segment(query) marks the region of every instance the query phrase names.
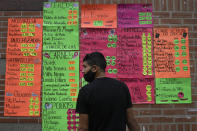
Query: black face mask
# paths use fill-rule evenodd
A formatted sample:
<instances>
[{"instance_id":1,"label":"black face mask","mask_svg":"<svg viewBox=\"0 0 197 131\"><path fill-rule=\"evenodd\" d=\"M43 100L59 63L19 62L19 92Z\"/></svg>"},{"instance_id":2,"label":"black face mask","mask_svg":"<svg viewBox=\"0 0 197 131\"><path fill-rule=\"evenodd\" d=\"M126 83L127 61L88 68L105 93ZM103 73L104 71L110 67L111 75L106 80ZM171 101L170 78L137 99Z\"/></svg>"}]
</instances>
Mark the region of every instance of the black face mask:
<instances>
[{"instance_id":1,"label":"black face mask","mask_svg":"<svg viewBox=\"0 0 197 131\"><path fill-rule=\"evenodd\" d=\"M97 72L92 72L91 69L85 74L84 75L85 82L86 81L90 83L95 79L96 73Z\"/></svg>"}]
</instances>

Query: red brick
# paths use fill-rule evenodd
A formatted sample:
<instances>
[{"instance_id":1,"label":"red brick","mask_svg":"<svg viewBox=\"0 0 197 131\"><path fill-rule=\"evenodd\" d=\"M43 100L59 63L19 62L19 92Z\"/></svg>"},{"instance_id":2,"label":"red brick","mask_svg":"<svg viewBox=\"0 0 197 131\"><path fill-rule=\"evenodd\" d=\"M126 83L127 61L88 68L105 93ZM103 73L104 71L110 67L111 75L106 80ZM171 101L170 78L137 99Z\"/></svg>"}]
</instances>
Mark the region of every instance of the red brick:
<instances>
[{"instance_id":1,"label":"red brick","mask_svg":"<svg viewBox=\"0 0 197 131\"><path fill-rule=\"evenodd\" d=\"M185 131L190 131L190 124L185 124Z\"/></svg>"},{"instance_id":2,"label":"red brick","mask_svg":"<svg viewBox=\"0 0 197 131\"><path fill-rule=\"evenodd\" d=\"M169 18L169 12L153 12L153 17L156 18Z\"/></svg>"},{"instance_id":3,"label":"red brick","mask_svg":"<svg viewBox=\"0 0 197 131\"><path fill-rule=\"evenodd\" d=\"M196 44L197 44L197 39L193 42Z\"/></svg>"},{"instance_id":4,"label":"red brick","mask_svg":"<svg viewBox=\"0 0 197 131\"><path fill-rule=\"evenodd\" d=\"M1 42L7 42L7 38L1 38Z\"/></svg>"},{"instance_id":5,"label":"red brick","mask_svg":"<svg viewBox=\"0 0 197 131\"><path fill-rule=\"evenodd\" d=\"M140 2L139 0L133 0L134 2L132 3L136 3L136 4Z\"/></svg>"},{"instance_id":6,"label":"red brick","mask_svg":"<svg viewBox=\"0 0 197 131\"><path fill-rule=\"evenodd\" d=\"M195 117L187 117L189 118L183 117L179 117L181 118L175 118L175 122L197 122L197 118Z\"/></svg>"},{"instance_id":7,"label":"red brick","mask_svg":"<svg viewBox=\"0 0 197 131\"><path fill-rule=\"evenodd\" d=\"M158 0L154 0L154 7L156 7L152 10L159 11L160 11L161 7L160 1Z\"/></svg>"},{"instance_id":8,"label":"red brick","mask_svg":"<svg viewBox=\"0 0 197 131\"><path fill-rule=\"evenodd\" d=\"M7 30L7 27L1 27L0 30L0 32L7 32L8 28Z\"/></svg>"},{"instance_id":9,"label":"red brick","mask_svg":"<svg viewBox=\"0 0 197 131\"><path fill-rule=\"evenodd\" d=\"M181 115L185 114L185 110L183 109L170 109L166 110L163 110L163 114L166 115Z\"/></svg>"},{"instance_id":10,"label":"red brick","mask_svg":"<svg viewBox=\"0 0 197 131\"><path fill-rule=\"evenodd\" d=\"M175 104L174 107L177 108L196 108L196 103L194 102L187 104Z\"/></svg>"},{"instance_id":11,"label":"red brick","mask_svg":"<svg viewBox=\"0 0 197 131\"><path fill-rule=\"evenodd\" d=\"M194 42L194 39L190 38L189 39L189 43L191 46Z\"/></svg>"},{"instance_id":12,"label":"red brick","mask_svg":"<svg viewBox=\"0 0 197 131\"><path fill-rule=\"evenodd\" d=\"M197 10L197 3L196 0L194 5L196 12Z\"/></svg>"},{"instance_id":13,"label":"red brick","mask_svg":"<svg viewBox=\"0 0 197 131\"><path fill-rule=\"evenodd\" d=\"M152 122L160 123L161 122L169 122L167 123L173 122L173 118L169 117L152 117Z\"/></svg>"},{"instance_id":14,"label":"red brick","mask_svg":"<svg viewBox=\"0 0 197 131\"><path fill-rule=\"evenodd\" d=\"M5 82L5 80L0 80L0 84L4 84Z\"/></svg>"},{"instance_id":15,"label":"red brick","mask_svg":"<svg viewBox=\"0 0 197 131\"><path fill-rule=\"evenodd\" d=\"M188 28L189 32L193 30L192 26L186 25L188 26L175 25L171 25L172 28Z\"/></svg>"},{"instance_id":16,"label":"red brick","mask_svg":"<svg viewBox=\"0 0 197 131\"><path fill-rule=\"evenodd\" d=\"M40 11L22 11L22 16L40 16Z\"/></svg>"},{"instance_id":17,"label":"red brick","mask_svg":"<svg viewBox=\"0 0 197 131\"><path fill-rule=\"evenodd\" d=\"M21 11L6 11L5 13L4 11L4 16L21 16Z\"/></svg>"},{"instance_id":18,"label":"red brick","mask_svg":"<svg viewBox=\"0 0 197 131\"><path fill-rule=\"evenodd\" d=\"M197 53L195 53L194 58L197 59Z\"/></svg>"},{"instance_id":19,"label":"red brick","mask_svg":"<svg viewBox=\"0 0 197 131\"><path fill-rule=\"evenodd\" d=\"M188 9L187 10L188 6L188 2L186 0L182 0L182 9L183 11L187 11Z\"/></svg>"},{"instance_id":20,"label":"red brick","mask_svg":"<svg viewBox=\"0 0 197 131\"><path fill-rule=\"evenodd\" d=\"M171 104L155 104L151 105L151 108L172 108L174 106Z\"/></svg>"},{"instance_id":21,"label":"red brick","mask_svg":"<svg viewBox=\"0 0 197 131\"><path fill-rule=\"evenodd\" d=\"M151 121L150 117L146 117L140 118L136 117L136 121L139 123L150 123L151 122L150 119Z\"/></svg>"},{"instance_id":22,"label":"red brick","mask_svg":"<svg viewBox=\"0 0 197 131\"><path fill-rule=\"evenodd\" d=\"M112 4L120 4L120 1L114 0L112 0Z\"/></svg>"},{"instance_id":23,"label":"red brick","mask_svg":"<svg viewBox=\"0 0 197 131\"><path fill-rule=\"evenodd\" d=\"M6 53L6 49L0 49L0 53Z\"/></svg>"},{"instance_id":24,"label":"red brick","mask_svg":"<svg viewBox=\"0 0 197 131\"><path fill-rule=\"evenodd\" d=\"M197 31L197 26L194 26L193 29L195 31Z\"/></svg>"},{"instance_id":25,"label":"red brick","mask_svg":"<svg viewBox=\"0 0 197 131\"><path fill-rule=\"evenodd\" d=\"M0 101L4 101L4 96L0 96Z\"/></svg>"},{"instance_id":26,"label":"red brick","mask_svg":"<svg viewBox=\"0 0 197 131\"><path fill-rule=\"evenodd\" d=\"M38 123L38 119L19 119L19 121L18 119L19 123Z\"/></svg>"},{"instance_id":27,"label":"red brick","mask_svg":"<svg viewBox=\"0 0 197 131\"><path fill-rule=\"evenodd\" d=\"M147 3L146 0L142 0L138 3L142 4L146 4ZM138 1L139 1L140 0L138 0Z\"/></svg>"},{"instance_id":28,"label":"red brick","mask_svg":"<svg viewBox=\"0 0 197 131\"><path fill-rule=\"evenodd\" d=\"M167 9L167 0L161 0L161 9L162 11L166 11Z\"/></svg>"},{"instance_id":29,"label":"red brick","mask_svg":"<svg viewBox=\"0 0 197 131\"><path fill-rule=\"evenodd\" d=\"M191 74L196 71L195 70L194 62L190 59L190 70ZM189 55L191 59L192 57L193 59L193 55L190 51L190 55Z\"/></svg>"},{"instance_id":30,"label":"red brick","mask_svg":"<svg viewBox=\"0 0 197 131\"><path fill-rule=\"evenodd\" d=\"M0 58L2 59L6 59L6 54L1 54Z\"/></svg>"},{"instance_id":31,"label":"red brick","mask_svg":"<svg viewBox=\"0 0 197 131\"><path fill-rule=\"evenodd\" d=\"M43 14L43 11L40 11L40 15L42 18Z\"/></svg>"},{"instance_id":32,"label":"red brick","mask_svg":"<svg viewBox=\"0 0 197 131\"><path fill-rule=\"evenodd\" d=\"M170 125L164 125L164 130L162 131L169 131L170 129Z\"/></svg>"},{"instance_id":33,"label":"red brick","mask_svg":"<svg viewBox=\"0 0 197 131\"><path fill-rule=\"evenodd\" d=\"M3 21L5 22L2 22L2 26L8 27L6 26L8 26L8 22L7 21Z\"/></svg>"},{"instance_id":34,"label":"red brick","mask_svg":"<svg viewBox=\"0 0 197 131\"><path fill-rule=\"evenodd\" d=\"M192 13L187 13L183 12L185 13L181 12L182 13L175 12L177 13L172 13L172 18L192 18Z\"/></svg>"},{"instance_id":35,"label":"red brick","mask_svg":"<svg viewBox=\"0 0 197 131\"><path fill-rule=\"evenodd\" d=\"M174 125L171 125L171 131L176 131L176 124L172 124Z\"/></svg>"},{"instance_id":36,"label":"red brick","mask_svg":"<svg viewBox=\"0 0 197 131\"><path fill-rule=\"evenodd\" d=\"M85 4L85 1L84 0L79 3L84 4Z\"/></svg>"},{"instance_id":37,"label":"red brick","mask_svg":"<svg viewBox=\"0 0 197 131\"><path fill-rule=\"evenodd\" d=\"M4 90L5 88L6 87L1 85L0 88L0 90Z\"/></svg>"},{"instance_id":38,"label":"red brick","mask_svg":"<svg viewBox=\"0 0 197 131\"><path fill-rule=\"evenodd\" d=\"M197 87L197 82L192 82L191 85L193 87Z\"/></svg>"},{"instance_id":39,"label":"red brick","mask_svg":"<svg viewBox=\"0 0 197 131\"><path fill-rule=\"evenodd\" d=\"M192 38L197 38L197 33L192 32L192 34L190 31L189 37Z\"/></svg>"},{"instance_id":40,"label":"red brick","mask_svg":"<svg viewBox=\"0 0 197 131\"><path fill-rule=\"evenodd\" d=\"M149 128L150 131L155 131L156 128L155 125L150 125Z\"/></svg>"},{"instance_id":41,"label":"red brick","mask_svg":"<svg viewBox=\"0 0 197 131\"><path fill-rule=\"evenodd\" d=\"M156 27L154 24L154 28L169 28L169 25L159 25L161 26L156 25Z\"/></svg>"},{"instance_id":42,"label":"red brick","mask_svg":"<svg viewBox=\"0 0 197 131\"><path fill-rule=\"evenodd\" d=\"M4 113L2 112L0 112L0 117L4 117Z\"/></svg>"},{"instance_id":43,"label":"red brick","mask_svg":"<svg viewBox=\"0 0 197 131\"><path fill-rule=\"evenodd\" d=\"M0 91L0 95L4 95L5 93L5 91Z\"/></svg>"},{"instance_id":44,"label":"red brick","mask_svg":"<svg viewBox=\"0 0 197 131\"><path fill-rule=\"evenodd\" d=\"M0 17L0 21L8 21L8 17Z\"/></svg>"},{"instance_id":45,"label":"red brick","mask_svg":"<svg viewBox=\"0 0 197 131\"><path fill-rule=\"evenodd\" d=\"M197 124L192 124L192 131L197 131Z\"/></svg>"},{"instance_id":46,"label":"red brick","mask_svg":"<svg viewBox=\"0 0 197 131\"><path fill-rule=\"evenodd\" d=\"M144 111L139 111L139 115L160 115L161 114L161 110L142 110Z\"/></svg>"},{"instance_id":47,"label":"red brick","mask_svg":"<svg viewBox=\"0 0 197 131\"><path fill-rule=\"evenodd\" d=\"M7 47L7 44L2 44L2 47L5 48Z\"/></svg>"},{"instance_id":48,"label":"red brick","mask_svg":"<svg viewBox=\"0 0 197 131\"><path fill-rule=\"evenodd\" d=\"M18 119L14 118L10 119L11 118L1 118L0 121L0 123L18 123Z\"/></svg>"},{"instance_id":49,"label":"red brick","mask_svg":"<svg viewBox=\"0 0 197 131\"><path fill-rule=\"evenodd\" d=\"M173 1L174 0L168 0L168 10L171 11L173 10L173 4L174 6Z\"/></svg>"},{"instance_id":50,"label":"red brick","mask_svg":"<svg viewBox=\"0 0 197 131\"><path fill-rule=\"evenodd\" d=\"M140 111L134 110L133 109L133 113L136 117L139 113L138 112Z\"/></svg>"},{"instance_id":51,"label":"red brick","mask_svg":"<svg viewBox=\"0 0 197 131\"><path fill-rule=\"evenodd\" d=\"M197 50L197 46L190 46L189 49L190 52L196 52Z\"/></svg>"},{"instance_id":52,"label":"red brick","mask_svg":"<svg viewBox=\"0 0 197 131\"><path fill-rule=\"evenodd\" d=\"M192 95L192 101L197 101L197 95Z\"/></svg>"},{"instance_id":53,"label":"red brick","mask_svg":"<svg viewBox=\"0 0 197 131\"><path fill-rule=\"evenodd\" d=\"M156 125L156 131L162 131L162 125Z\"/></svg>"},{"instance_id":54,"label":"red brick","mask_svg":"<svg viewBox=\"0 0 197 131\"><path fill-rule=\"evenodd\" d=\"M4 15L4 11L0 11L0 16L3 16Z\"/></svg>"},{"instance_id":55,"label":"red brick","mask_svg":"<svg viewBox=\"0 0 197 131\"><path fill-rule=\"evenodd\" d=\"M148 131L149 129L149 125L144 125L144 123L141 127L142 130L144 131Z\"/></svg>"},{"instance_id":56,"label":"red brick","mask_svg":"<svg viewBox=\"0 0 197 131\"><path fill-rule=\"evenodd\" d=\"M184 21L184 24L196 24L197 23L197 19L184 19L183 23Z\"/></svg>"},{"instance_id":57,"label":"red brick","mask_svg":"<svg viewBox=\"0 0 197 131\"><path fill-rule=\"evenodd\" d=\"M179 125L178 126L178 131L183 131L183 124Z\"/></svg>"},{"instance_id":58,"label":"red brick","mask_svg":"<svg viewBox=\"0 0 197 131\"><path fill-rule=\"evenodd\" d=\"M4 75L0 75L0 79L5 79L5 73Z\"/></svg>"},{"instance_id":59,"label":"red brick","mask_svg":"<svg viewBox=\"0 0 197 131\"><path fill-rule=\"evenodd\" d=\"M136 108L146 108L146 109L150 106L147 104L134 104L133 106L134 110Z\"/></svg>"},{"instance_id":60,"label":"red brick","mask_svg":"<svg viewBox=\"0 0 197 131\"><path fill-rule=\"evenodd\" d=\"M179 19L161 19L161 24L181 24L181 20Z\"/></svg>"},{"instance_id":61,"label":"red brick","mask_svg":"<svg viewBox=\"0 0 197 131\"><path fill-rule=\"evenodd\" d=\"M194 18L197 18L197 13L194 13Z\"/></svg>"},{"instance_id":62,"label":"red brick","mask_svg":"<svg viewBox=\"0 0 197 131\"><path fill-rule=\"evenodd\" d=\"M181 9L181 5L180 0L172 0L174 1L175 11L180 11Z\"/></svg>"},{"instance_id":63,"label":"red brick","mask_svg":"<svg viewBox=\"0 0 197 131\"><path fill-rule=\"evenodd\" d=\"M4 110L3 104L2 106L1 104L0 111L1 112L5 111Z\"/></svg>"},{"instance_id":64,"label":"red brick","mask_svg":"<svg viewBox=\"0 0 197 131\"><path fill-rule=\"evenodd\" d=\"M147 0L147 4L152 4L152 0Z\"/></svg>"},{"instance_id":65,"label":"red brick","mask_svg":"<svg viewBox=\"0 0 197 131\"><path fill-rule=\"evenodd\" d=\"M159 24L159 19L153 19L153 23L155 24Z\"/></svg>"},{"instance_id":66,"label":"red brick","mask_svg":"<svg viewBox=\"0 0 197 131\"><path fill-rule=\"evenodd\" d=\"M38 120L38 124L42 124L42 119L40 118L42 118L41 116Z\"/></svg>"},{"instance_id":67,"label":"red brick","mask_svg":"<svg viewBox=\"0 0 197 131\"><path fill-rule=\"evenodd\" d=\"M2 33L2 37L7 37L7 32L3 32L5 33Z\"/></svg>"},{"instance_id":68,"label":"red brick","mask_svg":"<svg viewBox=\"0 0 197 131\"><path fill-rule=\"evenodd\" d=\"M188 5L188 9L189 11L193 11L194 9L194 4L193 0L189 0L188 2L187 0ZM197 0L195 0L195 1L196 1Z\"/></svg>"},{"instance_id":69,"label":"red brick","mask_svg":"<svg viewBox=\"0 0 197 131\"><path fill-rule=\"evenodd\" d=\"M90 2L92 1L89 0L85 0L85 3L83 4L92 4ZM101 3L104 3L104 1L102 0L98 1Z\"/></svg>"}]
</instances>

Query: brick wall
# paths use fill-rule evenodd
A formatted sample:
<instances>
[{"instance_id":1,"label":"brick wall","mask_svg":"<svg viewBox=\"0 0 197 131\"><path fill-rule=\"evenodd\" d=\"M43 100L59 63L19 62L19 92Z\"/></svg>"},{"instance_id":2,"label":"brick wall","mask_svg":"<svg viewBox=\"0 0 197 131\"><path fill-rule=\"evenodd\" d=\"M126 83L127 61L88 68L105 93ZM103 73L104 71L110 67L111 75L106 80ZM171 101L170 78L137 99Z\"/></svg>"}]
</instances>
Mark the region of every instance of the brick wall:
<instances>
[{"instance_id":1,"label":"brick wall","mask_svg":"<svg viewBox=\"0 0 197 131\"><path fill-rule=\"evenodd\" d=\"M134 105L134 110L135 116L140 125L142 131L197 131L197 0L81 0L80 4L109 4L116 3L114 4L123 3L153 3L154 27L188 27L189 29L190 58L191 73L192 81L192 104L169 104L161 105L163 104L146 105L144 104ZM41 123L41 117L3 117L4 102L5 70L6 49L7 35L7 28L8 24L7 19L10 17L42 17L42 11L0 11L0 123ZM58 0L61 1L77 1L75 0Z\"/></svg>"}]
</instances>

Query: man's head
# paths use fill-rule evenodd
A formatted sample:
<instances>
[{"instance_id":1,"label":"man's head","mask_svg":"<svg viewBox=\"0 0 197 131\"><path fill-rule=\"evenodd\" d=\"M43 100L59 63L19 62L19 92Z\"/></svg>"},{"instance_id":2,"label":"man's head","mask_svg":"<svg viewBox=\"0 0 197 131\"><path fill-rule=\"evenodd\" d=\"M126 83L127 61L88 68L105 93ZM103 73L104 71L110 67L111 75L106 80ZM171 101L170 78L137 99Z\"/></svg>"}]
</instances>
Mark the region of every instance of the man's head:
<instances>
[{"instance_id":1,"label":"man's head","mask_svg":"<svg viewBox=\"0 0 197 131\"><path fill-rule=\"evenodd\" d=\"M97 76L98 78L100 74L105 72L106 65L106 61L105 58L102 53L98 52L92 52L94 53L86 54L86 55L83 60L83 68L82 72L84 75L84 79L88 82L92 82Z\"/></svg>"}]
</instances>

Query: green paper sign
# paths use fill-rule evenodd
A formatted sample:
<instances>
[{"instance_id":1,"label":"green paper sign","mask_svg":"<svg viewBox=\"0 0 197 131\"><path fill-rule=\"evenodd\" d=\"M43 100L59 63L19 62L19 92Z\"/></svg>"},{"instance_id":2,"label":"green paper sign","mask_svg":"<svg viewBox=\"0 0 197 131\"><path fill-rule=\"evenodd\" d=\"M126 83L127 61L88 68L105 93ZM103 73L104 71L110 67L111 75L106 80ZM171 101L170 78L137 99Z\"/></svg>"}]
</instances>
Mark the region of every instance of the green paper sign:
<instances>
[{"instance_id":1,"label":"green paper sign","mask_svg":"<svg viewBox=\"0 0 197 131\"><path fill-rule=\"evenodd\" d=\"M72 129L72 130L77 128L77 115L74 111L76 107L76 102L78 94L79 86L79 52L77 51L44 51L43 54L43 78L42 111L42 129L43 131L58 130L63 130L68 131ZM72 115L68 113L69 110L73 110Z\"/></svg>"},{"instance_id":2,"label":"green paper sign","mask_svg":"<svg viewBox=\"0 0 197 131\"><path fill-rule=\"evenodd\" d=\"M79 19L79 3L77 2L44 2L43 15L43 50L79 50Z\"/></svg>"},{"instance_id":3,"label":"green paper sign","mask_svg":"<svg viewBox=\"0 0 197 131\"><path fill-rule=\"evenodd\" d=\"M79 114L76 113L75 110L76 103L64 102L43 102L42 107L42 131L63 131L61 130L67 131L76 130L79 124Z\"/></svg>"},{"instance_id":4,"label":"green paper sign","mask_svg":"<svg viewBox=\"0 0 197 131\"><path fill-rule=\"evenodd\" d=\"M79 87L79 52L71 51L47 51L49 52L44 51L43 54L43 94L42 101L61 101L63 102L68 101L72 101L77 98L77 95Z\"/></svg>"},{"instance_id":5,"label":"green paper sign","mask_svg":"<svg viewBox=\"0 0 197 131\"><path fill-rule=\"evenodd\" d=\"M179 103L191 103L191 78L156 78L156 103L159 104Z\"/></svg>"},{"instance_id":6,"label":"green paper sign","mask_svg":"<svg viewBox=\"0 0 197 131\"><path fill-rule=\"evenodd\" d=\"M65 26L66 27L61 26L57 27L53 26L45 26L47 27L43 27L43 50L79 50L79 29L77 28L69 29L69 28Z\"/></svg>"},{"instance_id":7,"label":"green paper sign","mask_svg":"<svg viewBox=\"0 0 197 131\"><path fill-rule=\"evenodd\" d=\"M77 2L44 2L43 13L43 26L60 26L73 27L78 28L79 22L78 20L79 16L79 3Z\"/></svg>"},{"instance_id":8,"label":"green paper sign","mask_svg":"<svg viewBox=\"0 0 197 131\"><path fill-rule=\"evenodd\" d=\"M81 78L81 80L82 86L80 87L82 87L88 84L87 80L86 82L84 78L85 77Z\"/></svg>"}]
</instances>

